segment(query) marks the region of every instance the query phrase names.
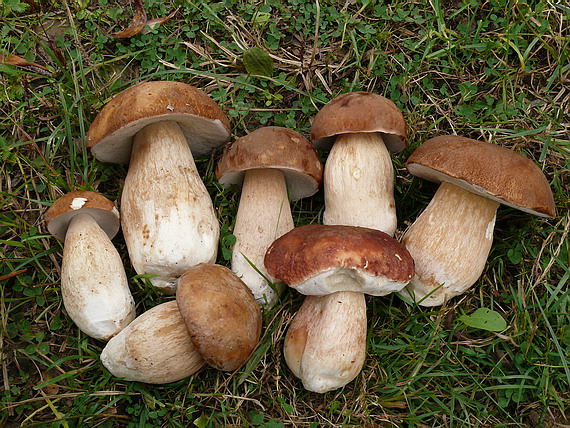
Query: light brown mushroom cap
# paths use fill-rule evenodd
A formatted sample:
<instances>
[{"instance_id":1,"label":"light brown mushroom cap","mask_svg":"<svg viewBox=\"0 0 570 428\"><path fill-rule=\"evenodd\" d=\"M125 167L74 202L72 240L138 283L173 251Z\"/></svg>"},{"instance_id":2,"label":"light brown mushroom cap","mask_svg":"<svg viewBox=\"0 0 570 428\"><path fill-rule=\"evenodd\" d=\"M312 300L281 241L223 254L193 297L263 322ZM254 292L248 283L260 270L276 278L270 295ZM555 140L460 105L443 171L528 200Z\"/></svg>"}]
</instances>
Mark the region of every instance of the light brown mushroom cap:
<instances>
[{"instance_id":1,"label":"light brown mushroom cap","mask_svg":"<svg viewBox=\"0 0 570 428\"><path fill-rule=\"evenodd\" d=\"M247 361L259 342L262 320L260 309L248 287L228 268L218 265L202 263L191 268L179 278L176 295L177 303L190 335L192 342L209 366L222 370L235 370Z\"/></svg>"},{"instance_id":2,"label":"light brown mushroom cap","mask_svg":"<svg viewBox=\"0 0 570 428\"><path fill-rule=\"evenodd\" d=\"M402 289L415 275L413 259L403 245L387 234L378 230L360 227L339 225L308 225L296 228L276 240L268 249L265 256L264 263L269 275L282 281L304 294L323 295L338 291L359 291L355 289L336 288L337 278L341 281L353 280L364 288L369 286L368 281L372 283L371 287L373 291L362 291L369 294L382 295ZM387 290L381 281L379 293L375 292L375 277L387 281L399 288ZM310 280L324 273L326 277L319 281L316 286ZM302 288L310 287L308 293ZM319 292L312 292L314 286Z\"/></svg>"},{"instance_id":3,"label":"light brown mushroom cap","mask_svg":"<svg viewBox=\"0 0 570 428\"><path fill-rule=\"evenodd\" d=\"M176 121L180 126L195 157L205 154L229 140L231 133L229 121L219 106L204 92L188 84L168 81L151 81L134 86L122 92L106 104L92 124L87 134L87 146L98 159L104 162L125 164L129 162L134 135L146 125L161 121Z\"/></svg>"},{"instance_id":4,"label":"light brown mushroom cap","mask_svg":"<svg viewBox=\"0 0 570 428\"><path fill-rule=\"evenodd\" d=\"M88 214L94 218L99 225L111 239L115 236L119 229L120 225L119 213L113 202L102 195L91 191L72 191L59 198L47 211L44 217L48 231L58 239L64 241L69 224L73 217L79 213Z\"/></svg>"},{"instance_id":5,"label":"light brown mushroom cap","mask_svg":"<svg viewBox=\"0 0 570 428\"><path fill-rule=\"evenodd\" d=\"M320 159L308 140L298 133L289 129L281 127L262 127L247 135L238 139L226 149L216 168L216 176L219 182L225 187L242 184L245 171L253 169L268 168L279 169L284 173L291 200L295 200L312 195L317 192L322 181L323 169Z\"/></svg>"},{"instance_id":6,"label":"light brown mushroom cap","mask_svg":"<svg viewBox=\"0 0 570 428\"><path fill-rule=\"evenodd\" d=\"M320 149L330 149L337 135L353 133L368 133L377 132L381 134L387 148L393 152L399 152L405 148L407 135L406 124L402 113L392 101L380 95L367 92L355 92L343 94L335 98L323 107L314 118L311 129L311 139L316 147Z\"/></svg>"},{"instance_id":7,"label":"light brown mushroom cap","mask_svg":"<svg viewBox=\"0 0 570 428\"><path fill-rule=\"evenodd\" d=\"M449 182L465 190L517 209L542 217L556 217L556 210L554 200L548 181L541 170L533 161L514 151L497 145L454 135L437 136L426 141L409 157L406 166L410 174L435 182Z\"/></svg>"}]
</instances>

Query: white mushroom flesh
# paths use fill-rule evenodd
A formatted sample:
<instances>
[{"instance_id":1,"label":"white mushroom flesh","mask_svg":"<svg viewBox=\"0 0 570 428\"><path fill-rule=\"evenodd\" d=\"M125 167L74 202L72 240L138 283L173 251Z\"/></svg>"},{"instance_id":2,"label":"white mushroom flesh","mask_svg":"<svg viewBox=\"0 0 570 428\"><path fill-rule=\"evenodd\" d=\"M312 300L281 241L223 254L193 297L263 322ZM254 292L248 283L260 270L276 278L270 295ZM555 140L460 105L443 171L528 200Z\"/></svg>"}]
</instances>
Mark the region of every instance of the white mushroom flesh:
<instances>
[{"instance_id":1,"label":"white mushroom flesh","mask_svg":"<svg viewBox=\"0 0 570 428\"><path fill-rule=\"evenodd\" d=\"M96 339L107 340L123 329L134 319L135 313L134 301L129 289L127 278L120 256L107 235L90 215L79 213L71 220L65 239L61 277L61 288L64 306L70 317L83 332Z\"/></svg>"},{"instance_id":2,"label":"white mushroom flesh","mask_svg":"<svg viewBox=\"0 0 570 428\"><path fill-rule=\"evenodd\" d=\"M330 295L320 297L308 296L289 327L285 341L284 352L285 359L289 367L296 376L301 379L305 388L311 391L322 393L342 387L352 381L361 370L365 359L367 327L365 294L350 292L338 292Z\"/></svg>"},{"instance_id":3,"label":"white mushroom flesh","mask_svg":"<svg viewBox=\"0 0 570 428\"><path fill-rule=\"evenodd\" d=\"M338 136L327 158L324 171L324 192L326 209L323 218L323 224L347 225L365 227L381 230L392 236L396 230L397 222L395 205L393 193L394 183L394 174L390 155L379 133L359 133L357 134L346 134Z\"/></svg>"},{"instance_id":4,"label":"white mushroom flesh","mask_svg":"<svg viewBox=\"0 0 570 428\"><path fill-rule=\"evenodd\" d=\"M255 169L246 171L237 215L233 233L236 238L232 255L232 270L251 290L258 303L263 306L271 306L277 297L275 290L270 286L266 279L274 281L268 274L263 263L265 252L271 243L294 227L284 175L280 170L272 169Z\"/></svg>"},{"instance_id":5,"label":"white mushroom flesh","mask_svg":"<svg viewBox=\"0 0 570 428\"><path fill-rule=\"evenodd\" d=\"M384 296L393 292L397 292L407 285L408 281L403 282L393 281L384 276L380 276L370 275L358 269L344 268L337 268L322 272L310 278L296 286L295 289L299 292L306 295L324 295L339 291L351 291L363 293L376 296Z\"/></svg>"},{"instance_id":6,"label":"white mushroom flesh","mask_svg":"<svg viewBox=\"0 0 570 428\"><path fill-rule=\"evenodd\" d=\"M185 137L177 123L166 121L148 125L135 135L131 160L122 195L122 226L131 261L137 273L156 275L149 281L167 293L175 293L177 278L189 268L202 262L210 263L215 261L218 247L219 227L211 199L199 175Z\"/></svg>"},{"instance_id":7,"label":"white mushroom flesh","mask_svg":"<svg viewBox=\"0 0 570 428\"><path fill-rule=\"evenodd\" d=\"M449 183L442 183L430 203L404 235L403 242L415 261L416 276L401 293L406 297L415 301L424 306L434 306L441 305L451 298L465 293L477 280L483 272L492 243L498 202L476 195Z\"/></svg>"}]
</instances>

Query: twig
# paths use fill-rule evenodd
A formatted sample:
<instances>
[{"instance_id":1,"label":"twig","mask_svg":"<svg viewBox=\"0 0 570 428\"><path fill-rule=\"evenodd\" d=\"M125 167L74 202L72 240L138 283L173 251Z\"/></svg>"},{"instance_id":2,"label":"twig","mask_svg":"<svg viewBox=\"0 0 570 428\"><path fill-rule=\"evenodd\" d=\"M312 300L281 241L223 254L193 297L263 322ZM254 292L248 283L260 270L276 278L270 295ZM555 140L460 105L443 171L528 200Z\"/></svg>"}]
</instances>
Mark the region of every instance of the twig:
<instances>
[{"instance_id":1,"label":"twig","mask_svg":"<svg viewBox=\"0 0 570 428\"><path fill-rule=\"evenodd\" d=\"M0 281L6 280L21 274L27 271L27 269L26 268L1 276L0 277Z\"/></svg>"}]
</instances>

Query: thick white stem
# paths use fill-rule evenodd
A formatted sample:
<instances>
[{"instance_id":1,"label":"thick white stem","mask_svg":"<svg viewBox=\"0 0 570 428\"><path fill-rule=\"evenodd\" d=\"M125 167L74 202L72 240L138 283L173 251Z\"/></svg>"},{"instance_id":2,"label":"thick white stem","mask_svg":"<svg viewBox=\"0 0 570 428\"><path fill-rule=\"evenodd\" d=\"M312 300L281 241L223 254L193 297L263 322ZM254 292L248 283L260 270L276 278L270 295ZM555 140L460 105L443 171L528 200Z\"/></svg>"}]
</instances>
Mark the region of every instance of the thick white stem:
<instances>
[{"instance_id":1,"label":"thick white stem","mask_svg":"<svg viewBox=\"0 0 570 428\"><path fill-rule=\"evenodd\" d=\"M122 198L122 226L131 261L137 273L157 275L150 281L156 286L162 288L167 294L175 291L177 278L189 268L202 262L210 263L215 261L218 247L219 227L210 196L198 173L188 144L178 124L174 122L165 121L149 125L137 133L134 140L129 170L125 182Z\"/></svg>"},{"instance_id":2,"label":"thick white stem","mask_svg":"<svg viewBox=\"0 0 570 428\"><path fill-rule=\"evenodd\" d=\"M442 183L430 203L404 235L403 242L415 261L416 276L401 293L408 297L413 296L417 302L424 299L420 304L424 306L434 306L441 305L451 298L462 294L477 281L484 269L492 243L496 214L499 203L466 191L450 183Z\"/></svg>"},{"instance_id":3,"label":"thick white stem","mask_svg":"<svg viewBox=\"0 0 570 428\"><path fill-rule=\"evenodd\" d=\"M106 234L92 217L86 214L77 214L71 221L65 237L61 277L61 288L64 306L70 317L83 332L92 337L101 340L107 340L118 333L134 319L135 313L134 301L130 292L127 279L120 256Z\"/></svg>"},{"instance_id":4,"label":"thick white stem","mask_svg":"<svg viewBox=\"0 0 570 428\"><path fill-rule=\"evenodd\" d=\"M363 293L347 292L338 292L324 296L307 296L289 328L285 339L284 352L285 359L292 372L301 379L305 388L311 391L322 393L342 387L354 379L360 371L364 363L366 351L366 334L367 326L365 297Z\"/></svg>"},{"instance_id":5,"label":"thick white stem","mask_svg":"<svg viewBox=\"0 0 570 428\"><path fill-rule=\"evenodd\" d=\"M323 219L323 224L349 225L372 228L393 235L396 229L397 221L393 192L394 184L394 174L390 155L379 133L342 134L338 136L326 161L324 172L324 191L326 208Z\"/></svg>"},{"instance_id":6,"label":"thick white stem","mask_svg":"<svg viewBox=\"0 0 570 428\"><path fill-rule=\"evenodd\" d=\"M236 238L232 256L232 271L248 285L259 304L271 306L276 298L276 294L261 274L272 280L267 273L263 262L265 253L272 242L289 231L294 227L284 175L281 171L273 169L259 169L246 171L239 206L233 233ZM249 262L255 265L254 269Z\"/></svg>"},{"instance_id":7,"label":"thick white stem","mask_svg":"<svg viewBox=\"0 0 570 428\"><path fill-rule=\"evenodd\" d=\"M177 381L195 373L206 364L193 344L183 319L179 311L176 301L172 300L156 306L140 315L126 328L119 334L110 340L101 353L101 362L113 375L122 378L126 381L136 381L154 384L163 384Z\"/></svg>"}]
</instances>

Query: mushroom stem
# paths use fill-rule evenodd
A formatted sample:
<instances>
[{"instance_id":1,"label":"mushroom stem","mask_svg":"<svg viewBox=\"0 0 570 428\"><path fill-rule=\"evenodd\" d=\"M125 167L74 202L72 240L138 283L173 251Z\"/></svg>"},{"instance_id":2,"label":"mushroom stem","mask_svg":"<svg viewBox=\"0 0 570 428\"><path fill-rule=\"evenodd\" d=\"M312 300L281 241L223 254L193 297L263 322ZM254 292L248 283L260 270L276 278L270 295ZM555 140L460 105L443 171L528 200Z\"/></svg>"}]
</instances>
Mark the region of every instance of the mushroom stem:
<instances>
[{"instance_id":1,"label":"mushroom stem","mask_svg":"<svg viewBox=\"0 0 570 428\"><path fill-rule=\"evenodd\" d=\"M179 125L171 120L148 125L135 135L129 168L122 196L122 227L132 264L139 274L154 274L150 281L165 292L172 294L175 290L177 278L190 267L203 262L211 263L216 260L219 232L219 227L210 196L198 173L186 139Z\"/></svg>"},{"instance_id":2,"label":"mushroom stem","mask_svg":"<svg viewBox=\"0 0 570 428\"><path fill-rule=\"evenodd\" d=\"M381 230L392 236L396 230L397 222L393 190L394 185L393 168L389 153L379 133L358 133L338 135L325 164L324 177L325 212L323 218L323 224L349 225L365 227Z\"/></svg>"},{"instance_id":3,"label":"mushroom stem","mask_svg":"<svg viewBox=\"0 0 570 428\"><path fill-rule=\"evenodd\" d=\"M61 288L64 305L70 317L83 332L96 339L107 340L118 333L134 319L135 313L134 301L130 292L127 279L120 256L107 235L91 215L79 213L71 220L65 237L61 277Z\"/></svg>"},{"instance_id":4,"label":"mushroom stem","mask_svg":"<svg viewBox=\"0 0 570 428\"><path fill-rule=\"evenodd\" d=\"M285 359L292 372L301 379L305 388L311 391L322 393L342 387L354 379L360 371L364 363L365 357L367 329L366 306L364 294L353 292L339 292L324 296L307 296L289 328L285 339L284 352Z\"/></svg>"},{"instance_id":5,"label":"mushroom stem","mask_svg":"<svg viewBox=\"0 0 570 428\"><path fill-rule=\"evenodd\" d=\"M261 274L270 279L263 262L265 253L270 244L294 227L284 175L279 169L254 169L246 171L233 233L236 238L232 256L232 270L251 290L259 304L270 306L278 296Z\"/></svg>"},{"instance_id":6,"label":"mushroom stem","mask_svg":"<svg viewBox=\"0 0 570 428\"><path fill-rule=\"evenodd\" d=\"M158 305L140 315L126 328L119 334L109 341L101 353L101 363L115 376L120 377L127 381L138 381L153 384L163 384L177 381L192 375L206 364L192 342L184 321L179 311L176 301L172 300Z\"/></svg>"},{"instance_id":7,"label":"mushroom stem","mask_svg":"<svg viewBox=\"0 0 570 428\"><path fill-rule=\"evenodd\" d=\"M416 276L401 293L424 306L434 306L441 305L448 300L463 293L477 281L483 271L492 244L496 213L499 203L469 192L449 183L444 182L439 187L431 202L404 235L403 242L415 261Z\"/></svg>"}]
</instances>

